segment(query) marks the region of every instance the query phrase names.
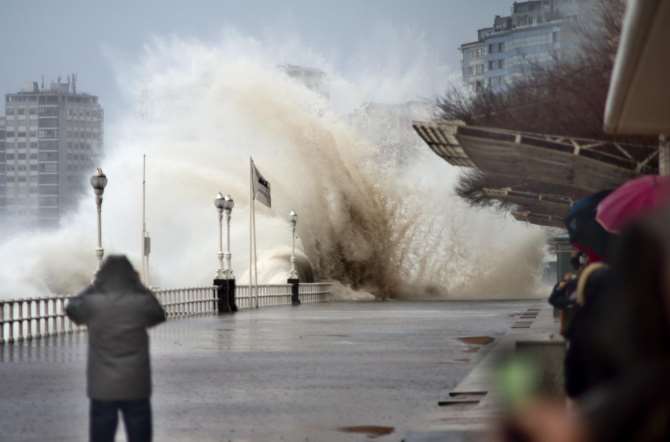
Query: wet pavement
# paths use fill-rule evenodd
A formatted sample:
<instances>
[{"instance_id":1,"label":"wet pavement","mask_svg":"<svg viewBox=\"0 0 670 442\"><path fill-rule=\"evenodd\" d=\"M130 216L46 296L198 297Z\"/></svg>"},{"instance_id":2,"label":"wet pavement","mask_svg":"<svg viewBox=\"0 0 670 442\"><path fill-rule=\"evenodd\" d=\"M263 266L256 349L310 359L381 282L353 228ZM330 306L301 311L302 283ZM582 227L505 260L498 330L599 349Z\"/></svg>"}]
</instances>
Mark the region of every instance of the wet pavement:
<instances>
[{"instance_id":1,"label":"wet pavement","mask_svg":"<svg viewBox=\"0 0 670 442\"><path fill-rule=\"evenodd\" d=\"M488 339L506 333L513 320L511 315L525 309L526 302L446 302L438 303L382 302L378 303L341 303L270 308L240 312L234 316L206 317L171 321L152 331L154 382L153 410L156 441L400 441L414 419L436 408L440 395L464 377ZM87 435L88 403L85 397L86 333L0 348L0 439L8 441L84 441Z\"/></svg>"}]
</instances>

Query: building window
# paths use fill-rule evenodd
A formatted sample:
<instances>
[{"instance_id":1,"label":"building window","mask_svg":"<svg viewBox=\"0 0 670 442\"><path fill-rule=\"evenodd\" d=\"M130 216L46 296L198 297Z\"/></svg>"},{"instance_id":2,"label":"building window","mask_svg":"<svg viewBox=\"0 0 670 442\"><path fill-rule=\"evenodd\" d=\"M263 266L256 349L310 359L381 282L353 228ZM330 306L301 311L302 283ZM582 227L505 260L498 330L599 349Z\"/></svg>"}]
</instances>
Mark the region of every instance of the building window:
<instances>
[{"instance_id":1,"label":"building window","mask_svg":"<svg viewBox=\"0 0 670 442\"><path fill-rule=\"evenodd\" d=\"M503 69L504 67L504 59L500 59L497 61L498 69Z\"/></svg>"},{"instance_id":2,"label":"building window","mask_svg":"<svg viewBox=\"0 0 670 442\"><path fill-rule=\"evenodd\" d=\"M500 42L499 44L498 42L498 52L504 52L504 42Z\"/></svg>"},{"instance_id":3,"label":"building window","mask_svg":"<svg viewBox=\"0 0 670 442\"><path fill-rule=\"evenodd\" d=\"M558 43L559 38L559 34L558 31L553 31L552 36L552 42L554 43Z\"/></svg>"},{"instance_id":4,"label":"building window","mask_svg":"<svg viewBox=\"0 0 670 442\"><path fill-rule=\"evenodd\" d=\"M494 44L489 44L488 47L488 52L490 53L494 53L495 51L494 47L495 48Z\"/></svg>"},{"instance_id":5,"label":"building window","mask_svg":"<svg viewBox=\"0 0 670 442\"><path fill-rule=\"evenodd\" d=\"M57 138L58 136L58 130L56 129L40 129L39 132L39 137L44 138Z\"/></svg>"}]
</instances>

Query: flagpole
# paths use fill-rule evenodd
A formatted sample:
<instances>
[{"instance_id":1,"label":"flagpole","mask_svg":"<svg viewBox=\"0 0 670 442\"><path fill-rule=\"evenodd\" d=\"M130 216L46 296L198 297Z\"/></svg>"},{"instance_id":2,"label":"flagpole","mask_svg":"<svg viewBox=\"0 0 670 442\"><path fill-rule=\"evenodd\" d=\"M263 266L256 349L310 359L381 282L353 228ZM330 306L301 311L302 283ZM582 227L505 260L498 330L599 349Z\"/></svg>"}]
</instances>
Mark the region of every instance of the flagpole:
<instances>
[{"instance_id":1,"label":"flagpole","mask_svg":"<svg viewBox=\"0 0 670 442\"><path fill-rule=\"evenodd\" d=\"M255 215L255 205L254 203L253 222L253 226L254 248L254 279L256 299L256 308L259 308L259 297L258 276L258 268L257 261L258 263L257 254L257 229Z\"/></svg>"},{"instance_id":2,"label":"flagpole","mask_svg":"<svg viewBox=\"0 0 670 442\"><path fill-rule=\"evenodd\" d=\"M142 186L142 227L141 250L141 254L142 264L141 268L142 272L142 278L144 283L148 284L147 270L146 249L146 244L145 246L146 238L146 171L146 154L143 154L143 163Z\"/></svg>"},{"instance_id":3,"label":"flagpole","mask_svg":"<svg viewBox=\"0 0 670 442\"><path fill-rule=\"evenodd\" d=\"M253 209L252 214L252 225L253 247L253 263L254 271L253 275L254 283L255 305L256 308L259 308L259 302L258 295L259 297L257 270L257 244L256 231L255 208L255 194L253 190L254 179L257 179L254 172L255 166L252 159L251 163L252 167L252 194L254 201Z\"/></svg>"},{"instance_id":4,"label":"flagpole","mask_svg":"<svg viewBox=\"0 0 670 442\"><path fill-rule=\"evenodd\" d=\"M253 161L250 156L250 196L249 200L250 204L249 209L249 271L249 294L252 298L254 294L252 281L253 282L252 274L253 270L253 237L252 233L253 217L253 210L255 203L253 192Z\"/></svg>"}]
</instances>

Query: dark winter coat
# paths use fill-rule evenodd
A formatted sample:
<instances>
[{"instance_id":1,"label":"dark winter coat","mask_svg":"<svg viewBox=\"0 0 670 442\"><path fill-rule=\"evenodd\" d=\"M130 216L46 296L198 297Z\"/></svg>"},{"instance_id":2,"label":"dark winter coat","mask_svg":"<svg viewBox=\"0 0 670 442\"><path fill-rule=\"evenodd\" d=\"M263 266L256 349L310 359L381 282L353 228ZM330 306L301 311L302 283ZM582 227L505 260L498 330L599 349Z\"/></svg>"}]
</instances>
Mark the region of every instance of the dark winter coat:
<instances>
[{"instance_id":1,"label":"dark winter coat","mask_svg":"<svg viewBox=\"0 0 670 442\"><path fill-rule=\"evenodd\" d=\"M572 306L574 303L571 299L571 294L576 290L577 280L570 280L564 282L562 281L556 284L553 289L548 301L550 305L558 309L565 309ZM561 282L563 284L561 287Z\"/></svg>"},{"instance_id":2,"label":"dark winter coat","mask_svg":"<svg viewBox=\"0 0 670 442\"><path fill-rule=\"evenodd\" d=\"M614 378L620 372L620 367L608 352L609 348L602 344L611 339L612 328L617 326L610 321L610 305L616 297L614 276L611 269L601 264L593 264L586 268L580 277L577 292L578 307L566 333L568 344L565 360L565 380L566 394L572 398L577 398L597 386Z\"/></svg>"},{"instance_id":3,"label":"dark winter coat","mask_svg":"<svg viewBox=\"0 0 670 442\"><path fill-rule=\"evenodd\" d=\"M153 294L140 283L136 274L128 262L131 275L125 265L114 265L104 266L114 257L110 257L103 265L93 284L75 297L70 299L66 309L68 317L78 324L86 324L88 331L87 393L91 399L104 400L128 400L149 398L151 394L151 374L147 328L165 321L165 312Z\"/></svg>"}]
</instances>

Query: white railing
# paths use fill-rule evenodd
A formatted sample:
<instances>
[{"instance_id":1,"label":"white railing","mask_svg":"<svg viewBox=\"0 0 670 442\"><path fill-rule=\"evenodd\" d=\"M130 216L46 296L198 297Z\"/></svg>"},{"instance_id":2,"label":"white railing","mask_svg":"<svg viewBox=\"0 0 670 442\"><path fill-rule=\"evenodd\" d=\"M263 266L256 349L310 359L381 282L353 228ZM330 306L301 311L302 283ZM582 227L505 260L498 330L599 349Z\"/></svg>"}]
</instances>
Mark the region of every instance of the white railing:
<instances>
[{"instance_id":1,"label":"white railing","mask_svg":"<svg viewBox=\"0 0 670 442\"><path fill-rule=\"evenodd\" d=\"M236 303L239 309L247 309L256 307L256 296L258 299L258 307L285 305L291 305L291 285L287 284L278 284L276 285L266 285L258 286L256 291L251 292L248 285L238 285L236 289ZM301 283L299 286L299 298L302 304L308 304L326 302L330 293L331 283Z\"/></svg>"},{"instance_id":2,"label":"white railing","mask_svg":"<svg viewBox=\"0 0 670 442\"><path fill-rule=\"evenodd\" d=\"M72 333L85 330L86 326L78 326L65 315L65 306L69 296L51 296L51 297L16 299L0 301L0 345L2 344ZM168 319L217 313L216 286L158 290L154 293L166 312ZM251 293L248 285L241 285L236 287L236 304L240 310L255 308L258 301L258 307L291 305L291 284L257 286L257 292ZM302 304L309 304L328 301L331 283L301 283L299 287L299 297Z\"/></svg>"},{"instance_id":3,"label":"white railing","mask_svg":"<svg viewBox=\"0 0 670 442\"><path fill-rule=\"evenodd\" d=\"M312 304L316 303L327 302L330 298L332 284L327 282L321 283L312 283L300 284L299 288L300 298L301 302L305 304Z\"/></svg>"},{"instance_id":4,"label":"white railing","mask_svg":"<svg viewBox=\"0 0 670 442\"><path fill-rule=\"evenodd\" d=\"M77 331L83 328L73 323L64 313L64 308L67 299L66 295L40 298L29 298L0 301L0 344L38 338Z\"/></svg>"},{"instance_id":5,"label":"white railing","mask_svg":"<svg viewBox=\"0 0 670 442\"><path fill-rule=\"evenodd\" d=\"M216 288L212 286L203 287L183 288L175 289L155 290L154 293L164 309L168 319L199 315L216 313L217 309Z\"/></svg>"}]
</instances>

